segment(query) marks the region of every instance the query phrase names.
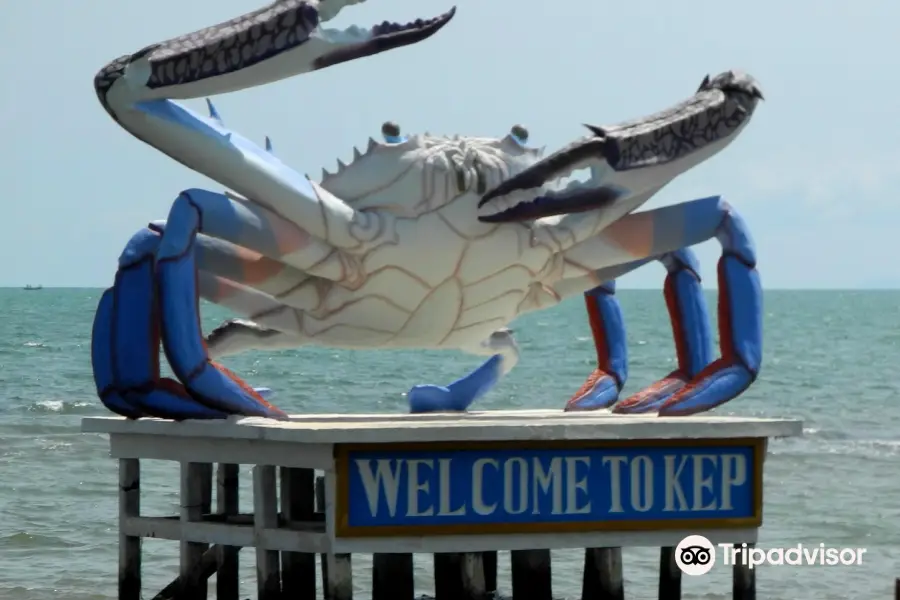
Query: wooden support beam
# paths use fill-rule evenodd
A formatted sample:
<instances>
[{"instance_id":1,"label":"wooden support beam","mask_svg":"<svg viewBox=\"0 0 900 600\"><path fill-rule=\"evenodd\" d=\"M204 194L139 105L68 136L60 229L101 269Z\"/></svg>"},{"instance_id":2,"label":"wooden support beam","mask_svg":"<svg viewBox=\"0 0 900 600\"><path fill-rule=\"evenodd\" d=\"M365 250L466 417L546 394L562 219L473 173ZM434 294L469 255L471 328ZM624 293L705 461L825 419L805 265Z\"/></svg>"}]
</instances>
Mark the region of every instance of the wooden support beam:
<instances>
[{"instance_id":1,"label":"wooden support beam","mask_svg":"<svg viewBox=\"0 0 900 600\"><path fill-rule=\"evenodd\" d=\"M624 600L624 586L621 548L587 548L585 553L582 600Z\"/></svg>"},{"instance_id":2,"label":"wooden support beam","mask_svg":"<svg viewBox=\"0 0 900 600\"><path fill-rule=\"evenodd\" d=\"M675 560L675 553L676 549L673 547L663 547L660 551L658 590L658 600L681 600L682 578L682 573Z\"/></svg>"},{"instance_id":3,"label":"wooden support beam","mask_svg":"<svg viewBox=\"0 0 900 600\"><path fill-rule=\"evenodd\" d=\"M218 546L219 557L216 578L216 600L239 600L239 560L238 553L241 548L234 546ZM216 493L217 513L225 517L239 514L239 464L219 464L217 471L217 488Z\"/></svg>"},{"instance_id":4,"label":"wooden support beam","mask_svg":"<svg viewBox=\"0 0 900 600\"><path fill-rule=\"evenodd\" d=\"M320 554L323 585L323 600L352 600L353 587L352 582L352 563L350 554ZM324 477L316 477L315 482L315 494L317 510L324 513L326 505Z\"/></svg>"},{"instance_id":5,"label":"wooden support beam","mask_svg":"<svg viewBox=\"0 0 900 600\"><path fill-rule=\"evenodd\" d=\"M212 465L208 463L181 463L180 486L180 518L182 522L201 522L204 514L211 512ZM207 579L192 579L191 577L209 544L181 541L180 546L179 576L185 581L179 593L178 599L207 598Z\"/></svg>"},{"instance_id":6,"label":"wooden support beam","mask_svg":"<svg viewBox=\"0 0 900 600\"><path fill-rule=\"evenodd\" d=\"M118 596L119 600L141 600L141 537L128 536L121 533L123 521L130 517L136 517L140 515L140 465L138 459L119 459L119 555Z\"/></svg>"},{"instance_id":7,"label":"wooden support beam","mask_svg":"<svg viewBox=\"0 0 900 600\"><path fill-rule=\"evenodd\" d=\"M414 587L413 555L408 553L382 553L373 555L372 576L372 600L411 600L415 596Z\"/></svg>"},{"instance_id":8,"label":"wooden support beam","mask_svg":"<svg viewBox=\"0 0 900 600\"><path fill-rule=\"evenodd\" d=\"M522 550L511 552L512 590L512 597L518 600L552 600L552 585L551 556L549 550Z\"/></svg>"},{"instance_id":9,"label":"wooden support beam","mask_svg":"<svg viewBox=\"0 0 900 600\"><path fill-rule=\"evenodd\" d=\"M733 564L733 600L756 600L756 570L738 560ZM755 544L747 544L748 554ZM741 548L743 544L735 544L735 548Z\"/></svg>"},{"instance_id":10,"label":"wooden support beam","mask_svg":"<svg viewBox=\"0 0 900 600\"><path fill-rule=\"evenodd\" d=\"M264 529L278 527L278 503L275 466L259 465L253 467L254 522L255 536L259 539L260 535ZM280 600L281 594L281 588L279 554L278 550L267 550L257 547L256 554L258 600Z\"/></svg>"},{"instance_id":11,"label":"wooden support beam","mask_svg":"<svg viewBox=\"0 0 900 600\"><path fill-rule=\"evenodd\" d=\"M485 581L485 588L488 594L490 595L497 591L497 565L498 555L497 551L482 552L482 563Z\"/></svg>"},{"instance_id":12,"label":"wooden support beam","mask_svg":"<svg viewBox=\"0 0 900 600\"><path fill-rule=\"evenodd\" d=\"M436 600L484 600L487 596L483 568L482 553L434 553L434 568L435 596Z\"/></svg>"},{"instance_id":13,"label":"wooden support beam","mask_svg":"<svg viewBox=\"0 0 900 600\"><path fill-rule=\"evenodd\" d=\"M152 600L174 600L187 597L185 590L195 587L197 581L204 581L216 573L222 548L221 546L216 545L206 550L198 562L187 576L180 575L156 595Z\"/></svg>"},{"instance_id":14,"label":"wooden support beam","mask_svg":"<svg viewBox=\"0 0 900 600\"><path fill-rule=\"evenodd\" d=\"M284 521L313 521L315 512L314 471L309 469L282 467L280 471L281 487L281 509ZM315 554L288 552L281 552L282 592L285 598L316 598L316 577Z\"/></svg>"}]
</instances>

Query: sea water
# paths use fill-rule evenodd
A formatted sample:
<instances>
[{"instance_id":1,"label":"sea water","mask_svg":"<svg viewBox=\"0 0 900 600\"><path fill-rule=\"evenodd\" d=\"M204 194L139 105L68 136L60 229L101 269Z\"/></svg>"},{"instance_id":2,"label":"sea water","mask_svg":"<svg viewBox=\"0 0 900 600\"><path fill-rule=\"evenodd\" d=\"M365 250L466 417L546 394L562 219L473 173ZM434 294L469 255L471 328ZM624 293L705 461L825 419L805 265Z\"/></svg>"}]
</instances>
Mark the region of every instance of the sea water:
<instances>
[{"instance_id":1,"label":"sea water","mask_svg":"<svg viewBox=\"0 0 900 600\"><path fill-rule=\"evenodd\" d=\"M834 291L769 291L765 298L765 356L761 378L746 394L716 411L723 415L803 418L804 437L771 442L766 466L764 522L759 547L866 548L860 565L758 566L759 597L790 600L889 599L900 566L900 292ZM100 289L0 290L0 559L0 600L115 599L117 564L117 464L108 457L108 442L103 436L78 433L81 417L108 414L95 396L89 361L90 326ZM349 352L315 348L275 353L253 352L224 362L253 384L274 388L278 405L289 412L405 412L404 391L416 383L448 383L478 364L480 359L453 352ZM523 356L519 365L479 406L484 409L562 407L592 369L596 360L582 301L575 299L551 310L530 314L514 323ZM674 369L674 348L660 291L620 291L627 322L631 357L628 393L639 389ZM178 513L178 465L145 460L142 464L142 510L154 514ZM658 549L625 549L626 596L631 600L656 598ZM176 575L177 542L144 540L144 596L150 598ZM583 550L553 552L554 594L562 599L579 597ZM708 600L731 598L731 569L718 564L708 575L684 578L684 597ZM354 556L355 598L366 598L370 589L370 564L368 556ZM432 591L430 558L416 556L416 586L423 594ZM253 553L242 552L243 596L255 596ZM500 553L500 594L510 593L508 558ZM226 314L216 307L203 306L205 326L216 326ZM249 503L249 465L242 468L243 498Z\"/></svg>"}]
</instances>

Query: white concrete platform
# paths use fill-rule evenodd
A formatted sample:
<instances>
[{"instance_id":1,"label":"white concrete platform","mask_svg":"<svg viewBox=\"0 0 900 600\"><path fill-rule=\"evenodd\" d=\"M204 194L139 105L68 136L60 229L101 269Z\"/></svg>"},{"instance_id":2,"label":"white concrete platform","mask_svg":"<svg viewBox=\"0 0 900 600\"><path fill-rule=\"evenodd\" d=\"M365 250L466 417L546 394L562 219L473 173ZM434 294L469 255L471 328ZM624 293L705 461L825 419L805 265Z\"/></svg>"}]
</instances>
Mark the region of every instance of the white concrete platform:
<instances>
[{"instance_id":1,"label":"white concrete platform","mask_svg":"<svg viewBox=\"0 0 900 600\"><path fill-rule=\"evenodd\" d=\"M92 433L165 436L182 438L252 440L298 444L388 443L480 441L595 440L654 439L712 439L797 436L803 432L800 420L705 416L683 417L658 417L654 415L616 415L608 411L566 412L559 410L507 410L462 413L402 414L312 414L292 416L288 422L255 417L244 417L225 420L175 422L161 419L128 420L122 417L93 417L82 419L82 431Z\"/></svg>"},{"instance_id":2,"label":"white concrete platform","mask_svg":"<svg viewBox=\"0 0 900 600\"><path fill-rule=\"evenodd\" d=\"M570 531L556 533L408 536L399 531L386 536L342 537L335 534L336 486L336 445L430 443L527 442L661 440L755 440L802 435L802 423L797 420L706 416L661 418L654 415L615 415L605 411L567 413L560 410L515 410L415 415L403 414L306 414L282 421L259 418L233 418L228 420L175 422L157 419L128 420L120 417L90 417L82 420L82 432L109 435L111 456L123 460L157 459L191 463L223 463L315 469L325 471L326 522L294 523L289 528L188 521L161 517L122 515L119 528L124 536L149 537L286 551L338 553L369 552L449 552L510 549L673 545L694 530L670 528L664 531ZM755 542L758 531L755 527L707 529L704 534L714 542Z\"/></svg>"}]
</instances>

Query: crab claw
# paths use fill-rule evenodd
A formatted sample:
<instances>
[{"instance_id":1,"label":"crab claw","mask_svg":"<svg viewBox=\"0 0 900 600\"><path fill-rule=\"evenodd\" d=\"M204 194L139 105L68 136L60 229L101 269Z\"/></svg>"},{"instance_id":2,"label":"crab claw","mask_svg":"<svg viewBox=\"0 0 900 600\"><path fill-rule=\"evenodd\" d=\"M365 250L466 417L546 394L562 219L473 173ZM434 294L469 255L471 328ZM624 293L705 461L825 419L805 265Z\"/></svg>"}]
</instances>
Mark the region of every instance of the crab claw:
<instances>
[{"instance_id":1,"label":"crab claw","mask_svg":"<svg viewBox=\"0 0 900 600\"><path fill-rule=\"evenodd\" d=\"M587 125L590 134L536 163L487 192L479 203L479 220L483 222L514 222L607 208L636 197L647 197L680 174L708 159L726 147L745 127L762 97L759 86L753 78L739 71L727 71L711 79L707 77L692 97L664 111L639 119L607 127ZM559 181L582 169L591 169L591 177L587 182L575 181L562 188Z\"/></svg>"},{"instance_id":2,"label":"crab claw","mask_svg":"<svg viewBox=\"0 0 900 600\"><path fill-rule=\"evenodd\" d=\"M225 126L212 104L208 115L197 113L174 100L207 97L260 86L355 59L410 45L432 36L453 18L455 9L431 19L402 24L385 22L368 29L354 26L342 31L321 26L354 0L276 0L265 7L182 36L164 40L111 61L96 74L93 85L100 101L112 118L132 135L186 166L206 176L242 198L266 199L267 207L303 225L304 231L328 244L358 244L348 232L358 220L367 218L274 156L269 145L263 147Z\"/></svg>"},{"instance_id":3,"label":"crab claw","mask_svg":"<svg viewBox=\"0 0 900 600\"><path fill-rule=\"evenodd\" d=\"M403 24L386 21L367 29L354 26L344 30L338 30L319 28L316 35L316 44L322 46L321 53L313 62L314 68L319 69L419 42L432 36L451 20L455 14L456 7L452 7L448 12L427 20L419 19ZM323 23L332 17L327 12L328 5L335 2L324 1L320 6L320 18Z\"/></svg>"},{"instance_id":4,"label":"crab claw","mask_svg":"<svg viewBox=\"0 0 900 600\"><path fill-rule=\"evenodd\" d=\"M191 33L156 43L112 61L96 74L94 84L100 101L111 115L130 131L133 124L123 121L123 112L143 102L161 99L186 99L231 92L268 83L419 42L433 35L451 20L456 8L428 20L420 19L404 24L386 21L369 28L354 26L342 30L325 28L323 24L334 18L344 7L364 0L276 0L269 5L222 23ZM146 139L143 132L131 131L141 139Z\"/></svg>"}]
</instances>

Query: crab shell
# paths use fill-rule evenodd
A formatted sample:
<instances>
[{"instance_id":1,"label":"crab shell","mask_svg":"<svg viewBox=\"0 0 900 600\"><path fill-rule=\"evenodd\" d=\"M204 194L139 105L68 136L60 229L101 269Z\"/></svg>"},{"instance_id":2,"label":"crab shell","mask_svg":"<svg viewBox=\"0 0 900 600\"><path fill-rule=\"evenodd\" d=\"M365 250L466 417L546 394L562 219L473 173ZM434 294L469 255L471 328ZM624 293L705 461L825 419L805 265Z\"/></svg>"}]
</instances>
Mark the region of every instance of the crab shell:
<instances>
[{"instance_id":1,"label":"crab shell","mask_svg":"<svg viewBox=\"0 0 900 600\"><path fill-rule=\"evenodd\" d=\"M261 147L226 127L213 105L205 117L173 101L244 89L421 41L449 23L454 11L429 20L337 32L321 27L350 1L279 0L265 8L221 24L153 45L110 62L95 77L96 92L107 112L132 135L231 190L224 196L201 191L191 203L200 214L201 232L196 245L201 296L231 308L250 320L231 322L209 335L210 353L215 356L252 348L293 347L309 343L352 348L394 347L478 349L520 314L548 306L597 284L602 270L673 250L686 239L664 213L630 214L673 178L719 152L744 129L761 95L751 77L730 71L704 81L693 97L664 112L613 127L591 127L591 135L545 158L527 146L521 128L502 138L402 136L397 126L386 127L384 143L371 141L366 151L316 183L275 157L270 141ZM589 180L563 183L576 169L590 169ZM157 221L152 228L163 230L167 223Z\"/></svg>"}]
</instances>

